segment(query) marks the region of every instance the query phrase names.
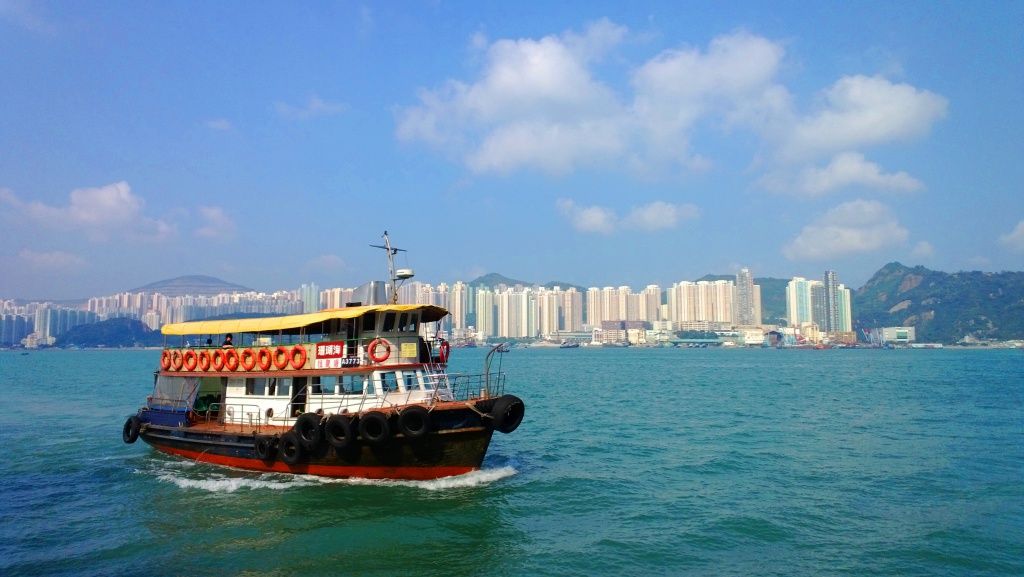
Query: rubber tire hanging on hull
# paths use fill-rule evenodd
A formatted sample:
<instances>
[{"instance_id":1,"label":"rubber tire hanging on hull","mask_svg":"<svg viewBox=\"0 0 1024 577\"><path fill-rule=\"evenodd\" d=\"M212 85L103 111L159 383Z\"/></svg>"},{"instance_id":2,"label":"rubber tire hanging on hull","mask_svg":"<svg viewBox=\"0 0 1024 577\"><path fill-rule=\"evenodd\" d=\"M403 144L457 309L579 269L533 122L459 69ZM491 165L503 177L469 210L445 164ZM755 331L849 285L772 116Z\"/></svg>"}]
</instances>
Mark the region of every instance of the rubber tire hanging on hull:
<instances>
[{"instance_id":1,"label":"rubber tire hanging on hull","mask_svg":"<svg viewBox=\"0 0 1024 577\"><path fill-rule=\"evenodd\" d=\"M398 418L398 426L400 431L406 438L413 439L418 439L423 437L429 432L431 425L429 412L425 407L414 405L403 409Z\"/></svg>"},{"instance_id":2,"label":"rubber tire hanging on hull","mask_svg":"<svg viewBox=\"0 0 1024 577\"><path fill-rule=\"evenodd\" d=\"M522 400L514 395L504 395L495 402L490 414L492 418L492 425L494 429L506 434L513 432L519 426L523 419L525 414L525 406Z\"/></svg>"},{"instance_id":3,"label":"rubber tire hanging on hull","mask_svg":"<svg viewBox=\"0 0 1024 577\"><path fill-rule=\"evenodd\" d=\"M324 436L329 444L337 451L344 449L351 445L354 439L351 419L342 415L335 414L329 417L326 421L323 428Z\"/></svg>"},{"instance_id":4,"label":"rubber tire hanging on hull","mask_svg":"<svg viewBox=\"0 0 1024 577\"><path fill-rule=\"evenodd\" d=\"M293 466L299 463L302 459L304 455L303 445L298 434L293 430L285 433L280 437L278 446L281 460L288 465Z\"/></svg>"},{"instance_id":5,"label":"rubber tire hanging on hull","mask_svg":"<svg viewBox=\"0 0 1024 577\"><path fill-rule=\"evenodd\" d=\"M138 438L141 427L141 419L137 416L132 415L125 423L123 427L123 432L122 434L124 443L133 444Z\"/></svg>"},{"instance_id":6,"label":"rubber tire hanging on hull","mask_svg":"<svg viewBox=\"0 0 1024 577\"><path fill-rule=\"evenodd\" d=\"M360 435L365 442L372 444L380 444L386 441L390 436L390 427L387 416L383 413L378 411L372 411L365 414L360 417L358 427Z\"/></svg>"},{"instance_id":7,"label":"rubber tire hanging on hull","mask_svg":"<svg viewBox=\"0 0 1024 577\"><path fill-rule=\"evenodd\" d=\"M293 429L297 434L304 449L311 451L315 449L322 439L321 423L322 417L315 413L306 412L299 416L296 421Z\"/></svg>"},{"instance_id":8,"label":"rubber tire hanging on hull","mask_svg":"<svg viewBox=\"0 0 1024 577\"><path fill-rule=\"evenodd\" d=\"M270 462L274 460L274 439L270 436L257 436L255 439L254 450L256 455L260 460Z\"/></svg>"}]
</instances>

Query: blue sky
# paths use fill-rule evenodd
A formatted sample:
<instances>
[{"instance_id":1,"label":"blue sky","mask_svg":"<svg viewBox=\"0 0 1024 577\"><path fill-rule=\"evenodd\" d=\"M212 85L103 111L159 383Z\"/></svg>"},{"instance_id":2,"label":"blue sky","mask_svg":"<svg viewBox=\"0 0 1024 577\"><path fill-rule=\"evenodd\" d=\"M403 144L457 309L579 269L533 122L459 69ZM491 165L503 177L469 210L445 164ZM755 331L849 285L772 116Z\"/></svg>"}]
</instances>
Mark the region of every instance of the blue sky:
<instances>
[{"instance_id":1,"label":"blue sky","mask_svg":"<svg viewBox=\"0 0 1024 577\"><path fill-rule=\"evenodd\" d=\"M748 267L758 276L818 278L828 268L855 289L891 260L941 270L1021 270L1024 256L1024 3L1020 2L316 2L57 2L0 0L0 298L66 299L111 294L170 277L201 273L266 291L296 288L300 283L349 287L386 276L381 252L370 248L387 229L395 245L409 250L397 264L414 268L423 283L453 282L492 272L532 282L563 281L585 286L670 284Z\"/></svg>"}]
</instances>

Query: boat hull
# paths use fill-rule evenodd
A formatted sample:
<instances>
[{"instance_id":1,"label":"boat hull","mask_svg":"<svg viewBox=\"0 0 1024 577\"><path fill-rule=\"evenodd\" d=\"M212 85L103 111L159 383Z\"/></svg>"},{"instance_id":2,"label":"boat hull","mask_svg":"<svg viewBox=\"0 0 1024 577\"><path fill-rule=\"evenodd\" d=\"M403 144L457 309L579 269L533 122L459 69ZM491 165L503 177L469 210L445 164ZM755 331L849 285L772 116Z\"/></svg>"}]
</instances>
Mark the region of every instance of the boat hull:
<instances>
[{"instance_id":1,"label":"boat hull","mask_svg":"<svg viewBox=\"0 0 1024 577\"><path fill-rule=\"evenodd\" d=\"M271 439L273 446L290 428L264 429L257 434L253 431L230 431L206 424L176 427L147 422L138 437L161 452L199 461L252 471L306 474L330 477L351 477L377 479L426 480L468 473L480 469L494 430L484 425L477 415L468 411L461 415L445 414L446 420L461 419L464 426L433 431L418 439L409 439L399 433L380 443L370 443L356 437L347 447L337 449L322 439L311 449L305 449L299 463L289 464L282 461L278 446L271 450L267 459L258 457L257 439Z\"/></svg>"}]
</instances>

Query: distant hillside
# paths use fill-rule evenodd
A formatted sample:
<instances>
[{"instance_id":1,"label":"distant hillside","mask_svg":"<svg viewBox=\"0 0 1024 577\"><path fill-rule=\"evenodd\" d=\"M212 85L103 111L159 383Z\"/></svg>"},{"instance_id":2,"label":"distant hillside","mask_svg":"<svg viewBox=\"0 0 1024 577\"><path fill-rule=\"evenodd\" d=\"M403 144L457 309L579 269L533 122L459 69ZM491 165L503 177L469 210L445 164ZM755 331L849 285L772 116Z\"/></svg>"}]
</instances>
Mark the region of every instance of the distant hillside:
<instances>
[{"instance_id":1,"label":"distant hillside","mask_svg":"<svg viewBox=\"0 0 1024 577\"><path fill-rule=\"evenodd\" d=\"M585 294L587 289L583 287L566 282L556 281L552 281L539 285L537 283L512 279L504 276L498 273L490 273L475 279L466 284L469 286L478 286L482 285L492 287L502 284L509 286L521 285L525 286L542 286L549 289L557 286L564 290L574 287L577 291Z\"/></svg>"},{"instance_id":2,"label":"distant hillside","mask_svg":"<svg viewBox=\"0 0 1024 577\"><path fill-rule=\"evenodd\" d=\"M152 330L140 321L126 318L115 318L103 322L76 326L56 339L54 346L59 347L77 346L84 348L104 347L111 348L140 346L145 347L163 346L164 338L161 332Z\"/></svg>"},{"instance_id":3,"label":"distant hillside","mask_svg":"<svg viewBox=\"0 0 1024 577\"><path fill-rule=\"evenodd\" d=\"M249 292L253 290L244 286L230 283L214 277L195 275L189 275L157 282L127 291L134 293L140 292L159 293L168 296L214 296L224 293L230 293Z\"/></svg>"},{"instance_id":4,"label":"distant hillside","mask_svg":"<svg viewBox=\"0 0 1024 577\"><path fill-rule=\"evenodd\" d=\"M855 323L859 329L892 326L914 326L918 342L933 342L954 343L968 336L982 339L1008 340L1024 338L1024 272L987 273L978 271L951 273L935 271L919 266L911 268L894 261L884 266L862 287L854 293L852 306Z\"/></svg>"},{"instance_id":5,"label":"distant hillside","mask_svg":"<svg viewBox=\"0 0 1024 577\"><path fill-rule=\"evenodd\" d=\"M786 317L786 288L791 279L765 278L754 278L754 284L761 287L762 324L784 325ZM706 275L697 280L703 281L728 280L735 281L736 275Z\"/></svg>"}]
</instances>

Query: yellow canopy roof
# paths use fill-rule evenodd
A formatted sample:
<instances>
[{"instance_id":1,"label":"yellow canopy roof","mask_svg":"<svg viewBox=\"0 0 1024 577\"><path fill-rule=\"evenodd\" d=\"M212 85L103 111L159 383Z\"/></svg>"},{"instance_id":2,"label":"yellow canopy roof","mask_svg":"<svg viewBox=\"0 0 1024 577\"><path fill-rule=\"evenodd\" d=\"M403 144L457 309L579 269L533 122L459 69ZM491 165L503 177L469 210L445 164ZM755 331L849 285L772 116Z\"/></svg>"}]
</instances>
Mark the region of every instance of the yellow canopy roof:
<instances>
[{"instance_id":1,"label":"yellow canopy roof","mask_svg":"<svg viewBox=\"0 0 1024 577\"><path fill-rule=\"evenodd\" d=\"M202 321L166 324L160 329L164 335L207 335L231 333L283 332L288 333L298 333L301 329L333 319L350 319L358 317L369 312L397 312L422 311L421 322L433 322L441 319L448 314L447 310L436 305L377 305L350 307L320 311L315 313L274 317Z\"/></svg>"}]
</instances>

